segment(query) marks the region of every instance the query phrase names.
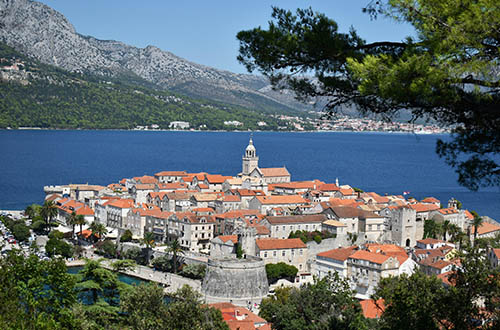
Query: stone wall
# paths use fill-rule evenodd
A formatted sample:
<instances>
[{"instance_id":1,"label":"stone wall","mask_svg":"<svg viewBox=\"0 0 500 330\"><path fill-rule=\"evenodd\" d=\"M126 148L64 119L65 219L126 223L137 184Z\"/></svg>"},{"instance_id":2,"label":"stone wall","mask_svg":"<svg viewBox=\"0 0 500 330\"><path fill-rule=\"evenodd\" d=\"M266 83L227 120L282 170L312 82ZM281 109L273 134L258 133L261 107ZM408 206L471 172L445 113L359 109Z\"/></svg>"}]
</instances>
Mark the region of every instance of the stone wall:
<instances>
[{"instance_id":1,"label":"stone wall","mask_svg":"<svg viewBox=\"0 0 500 330\"><path fill-rule=\"evenodd\" d=\"M206 275L202 284L202 293L208 303L217 302L231 302L235 304L245 306L249 303L259 303L268 293L269 289L264 261L259 258L248 256L244 259L228 258L209 258Z\"/></svg>"}]
</instances>

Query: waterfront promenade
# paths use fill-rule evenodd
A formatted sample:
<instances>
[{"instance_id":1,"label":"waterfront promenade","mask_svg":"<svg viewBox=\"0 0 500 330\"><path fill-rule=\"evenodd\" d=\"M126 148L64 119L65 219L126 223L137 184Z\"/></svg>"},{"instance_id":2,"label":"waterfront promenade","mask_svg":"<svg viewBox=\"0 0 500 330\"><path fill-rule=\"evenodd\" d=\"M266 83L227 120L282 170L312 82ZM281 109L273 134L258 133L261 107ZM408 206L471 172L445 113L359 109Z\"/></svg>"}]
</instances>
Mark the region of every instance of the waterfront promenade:
<instances>
[{"instance_id":1,"label":"waterfront promenade","mask_svg":"<svg viewBox=\"0 0 500 330\"><path fill-rule=\"evenodd\" d=\"M141 279L158 283L165 288L165 293L170 293L174 292L183 286L188 285L194 290L201 293L201 281L187 278L171 273L166 273L154 270L148 267L140 265L136 265L135 270L122 271L123 274ZM83 266L85 263L85 259L78 259L76 260L66 262L67 267L78 266ZM103 267L111 270L111 263L117 260L114 259L104 259L102 263ZM86 256L90 259L96 260L102 258L101 256L94 254L90 251L86 251Z\"/></svg>"}]
</instances>

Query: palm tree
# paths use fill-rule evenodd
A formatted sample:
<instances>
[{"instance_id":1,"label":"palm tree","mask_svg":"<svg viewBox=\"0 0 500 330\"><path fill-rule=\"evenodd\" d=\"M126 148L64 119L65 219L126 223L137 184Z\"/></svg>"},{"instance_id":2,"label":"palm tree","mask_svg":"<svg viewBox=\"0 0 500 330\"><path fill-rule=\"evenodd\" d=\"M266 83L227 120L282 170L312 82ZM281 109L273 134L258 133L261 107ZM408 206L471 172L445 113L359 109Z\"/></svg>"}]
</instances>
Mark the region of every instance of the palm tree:
<instances>
[{"instance_id":1,"label":"palm tree","mask_svg":"<svg viewBox=\"0 0 500 330\"><path fill-rule=\"evenodd\" d=\"M40 206L36 204L32 204L28 206L27 207L25 210L25 215L28 216L29 219L31 219L35 218L38 214L40 209Z\"/></svg>"},{"instance_id":2,"label":"palm tree","mask_svg":"<svg viewBox=\"0 0 500 330\"><path fill-rule=\"evenodd\" d=\"M80 236L82 232L82 228L86 223L86 221L83 215L76 215L75 221L75 225L79 225L80 227Z\"/></svg>"},{"instance_id":3,"label":"palm tree","mask_svg":"<svg viewBox=\"0 0 500 330\"><path fill-rule=\"evenodd\" d=\"M447 236L446 238L447 233L450 229L450 226L451 224L449 220L445 220L442 224L442 228L443 240L446 241Z\"/></svg>"},{"instance_id":4,"label":"palm tree","mask_svg":"<svg viewBox=\"0 0 500 330\"><path fill-rule=\"evenodd\" d=\"M107 230L103 223L94 222L90 225L89 229L91 230L92 234L92 236L96 237L98 241L104 238L104 235L107 234Z\"/></svg>"},{"instance_id":5,"label":"palm tree","mask_svg":"<svg viewBox=\"0 0 500 330\"><path fill-rule=\"evenodd\" d=\"M474 215L474 220L473 218L472 223L474 227L474 245L476 244L476 240L478 231L478 229L483 223L483 218L479 216L475 211L474 213L470 212Z\"/></svg>"},{"instance_id":6,"label":"palm tree","mask_svg":"<svg viewBox=\"0 0 500 330\"><path fill-rule=\"evenodd\" d=\"M177 255L179 254L183 254L183 251L178 239L175 239L169 246L168 250L167 251L172 253L173 255L173 259L172 257L173 263L174 273L177 273Z\"/></svg>"},{"instance_id":7,"label":"palm tree","mask_svg":"<svg viewBox=\"0 0 500 330\"><path fill-rule=\"evenodd\" d=\"M154 248L156 244L155 243L154 234L151 232L144 232L144 235L142 240L141 240L144 245L145 245L147 250L146 263L148 266L150 259L150 255L152 248Z\"/></svg>"},{"instance_id":8,"label":"palm tree","mask_svg":"<svg viewBox=\"0 0 500 330\"><path fill-rule=\"evenodd\" d=\"M53 201L45 201L42 207L40 212L46 223L46 227L50 233L51 227L52 221L55 216L57 216L58 212L57 206L55 205Z\"/></svg>"},{"instance_id":9,"label":"palm tree","mask_svg":"<svg viewBox=\"0 0 500 330\"><path fill-rule=\"evenodd\" d=\"M77 216L76 212L72 212L68 218L67 223L72 226L72 238L76 237L75 236L75 228L76 224Z\"/></svg>"}]
</instances>

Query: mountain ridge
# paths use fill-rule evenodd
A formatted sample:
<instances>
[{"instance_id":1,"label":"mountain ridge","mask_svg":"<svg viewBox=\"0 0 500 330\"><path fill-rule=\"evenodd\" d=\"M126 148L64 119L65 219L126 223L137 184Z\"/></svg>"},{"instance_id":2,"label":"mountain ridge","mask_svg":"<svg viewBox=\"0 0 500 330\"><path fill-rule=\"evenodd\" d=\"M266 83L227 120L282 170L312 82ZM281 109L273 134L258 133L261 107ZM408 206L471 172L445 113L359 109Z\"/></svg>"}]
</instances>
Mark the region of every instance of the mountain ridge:
<instances>
[{"instance_id":1,"label":"mountain ridge","mask_svg":"<svg viewBox=\"0 0 500 330\"><path fill-rule=\"evenodd\" d=\"M213 68L186 60L172 53L151 45L144 48L135 47L116 40L101 40L94 37L79 34L74 27L64 15L42 3L30 0L0 0L0 39L14 48L39 60L44 63L54 65L73 72L90 73L105 76L117 77L122 76L131 77L135 76L155 85L159 88L187 94L194 97L209 98L214 100L247 107L254 107L273 112L277 109L307 109L307 106L296 101L292 97L280 95L271 89L266 78L248 74L239 74Z\"/></svg>"}]
</instances>

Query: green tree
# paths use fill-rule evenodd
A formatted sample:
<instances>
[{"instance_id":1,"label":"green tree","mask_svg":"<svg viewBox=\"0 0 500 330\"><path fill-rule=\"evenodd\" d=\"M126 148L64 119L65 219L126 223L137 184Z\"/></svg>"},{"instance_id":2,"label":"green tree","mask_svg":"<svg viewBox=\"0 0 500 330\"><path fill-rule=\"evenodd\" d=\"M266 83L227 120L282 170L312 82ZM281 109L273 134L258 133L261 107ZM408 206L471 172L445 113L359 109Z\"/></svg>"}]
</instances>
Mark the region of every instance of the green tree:
<instances>
[{"instance_id":1,"label":"green tree","mask_svg":"<svg viewBox=\"0 0 500 330\"><path fill-rule=\"evenodd\" d=\"M65 329L77 327L76 317L70 312L77 299L74 290L75 280L68 272L63 260L41 260L33 254L27 257L13 250L0 260L0 282L2 286L0 293L0 328L5 329Z\"/></svg>"},{"instance_id":2,"label":"green tree","mask_svg":"<svg viewBox=\"0 0 500 330\"><path fill-rule=\"evenodd\" d=\"M440 322L445 322L441 304L445 303L443 300L446 294L446 290L443 286L441 281L434 276L428 276L419 271L409 276L405 274L398 277L390 277L381 279L374 295L372 298L376 301L383 298L385 309L381 318L381 329L418 329L425 330L440 329L444 324Z\"/></svg>"},{"instance_id":3,"label":"green tree","mask_svg":"<svg viewBox=\"0 0 500 330\"><path fill-rule=\"evenodd\" d=\"M72 212L68 218L67 221L68 224L72 226L72 238L76 237L75 236L75 227L77 223L77 216L76 212Z\"/></svg>"},{"instance_id":4,"label":"green tree","mask_svg":"<svg viewBox=\"0 0 500 330\"><path fill-rule=\"evenodd\" d=\"M51 228L53 224L53 219L57 216L58 212L57 206L55 205L53 201L45 201L40 211L40 215L42 216L45 221L46 227L50 233Z\"/></svg>"},{"instance_id":5,"label":"green tree","mask_svg":"<svg viewBox=\"0 0 500 330\"><path fill-rule=\"evenodd\" d=\"M113 270L113 271L118 272L129 271L133 271L136 267L137 265L135 261L134 260L126 259L124 260L118 260L112 263L111 266Z\"/></svg>"},{"instance_id":6,"label":"green tree","mask_svg":"<svg viewBox=\"0 0 500 330\"><path fill-rule=\"evenodd\" d=\"M36 220L38 221L33 221L31 228L36 234L40 235L44 233L45 229L45 221L41 220Z\"/></svg>"},{"instance_id":7,"label":"green tree","mask_svg":"<svg viewBox=\"0 0 500 330\"><path fill-rule=\"evenodd\" d=\"M75 225L79 225L80 229L80 236L83 230L83 225L87 224L86 223L86 221L83 215L77 215L75 219ZM80 241L78 241L79 243L80 245Z\"/></svg>"},{"instance_id":8,"label":"green tree","mask_svg":"<svg viewBox=\"0 0 500 330\"><path fill-rule=\"evenodd\" d=\"M287 264L283 262L273 264L266 264L265 268L267 277L269 284L275 283L278 279L286 279L292 282L294 282L298 270L295 266Z\"/></svg>"},{"instance_id":9,"label":"green tree","mask_svg":"<svg viewBox=\"0 0 500 330\"><path fill-rule=\"evenodd\" d=\"M449 232L451 224L449 220L445 220L442 224L441 227L443 236L443 240L446 241L447 239L447 233Z\"/></svg>"},{"instance_id":10,"label":"green tree","mask_svg":"<svg viewBox=\"0 0 500 330\"><path fill-rule=\"evenodd\" d=\"M500 166L496 157L500 150L500 83L497 73L500 15L496 0L457 2L453 0L434 1L428 0L390 0L386 1L370 1L369 12L383 15L397 21L411 24L416 29L416 38L409 37L400 42L379 41L367 43L352 29L347 33L339 32L337 23L323 14L316 13L311 9L299 9L295 13L274 7L268 29L257 28L237 33L240 44L238 60L250 71L257 70L269 78L274 87L292 89L300 100L326 99L326 113L333 116L345 106L354 106L364 114L395 118L403 108L415 119L433 120L443 125L455 127L450 140L438 140L436 151L457 171L459 183L474 190L482 186L500 186Z\"/></svg>"},{"instance_id":11,"label":"green tree","mask_svg":"<svg viewBox=\"0 0 500 330\"><path fill-rule=\"evenodd\" d=\"M144 232L144 234L143 238L141 242L145 245L147 253L146 256L146 264L149 264L151 258L151 254L152 250L156 245L155 243L154 234L151 232Z\"/></svg>"},{"instance_id":12,"label":"green tree","mask_svg":"<svg viewBox=\"0 0 500 330\"><path fill-rule=\"evenodd\" d=\"M194 279L198 279L202 280L205 276L206 272L206 265L204 264L188 264L190 265L185 265L182 269L181 273L180 273L182 276Z\"/></svg>"},{"instance_id":13,"label":"green tree","mask_svg":"<svg viewBox=\"0 0 500 330\"><path fill-rule=\"evenodd\" d=\"M45 248L47 255L51 257L57 255L64 256L62 257L68 258L72 257L74 252L73 245L72 245L68 243L63 240L55 238L50 238L47 242Z\"/></svg>"},{"instance_id":14,"label":"green tree","mask_svg":"<svg viewBox=\"0 0 500 330\"><path fill-rule=\"evenodd\" d=\"M41 207L40 205L36 204L32 204L28 206L27 206L24 213L29 219L33 219L38 216L40 215Z\"/></svg>"},{"instance_id":15,"label":"green tree","mask_svg":"<svg viewBox=\"0 0 500 330\"><path fill-rule=\"evenodd\" d=\"M120 240L120 242L128 242L132 241L132 232L128 229L121 235Z\"/></svg>"},{"instance_id":16,"label":"green tree","mask_svg":"<svg viewBox=\"0 0 500 330\"><path fill-rule=\"evenodd\" d=\"M154 259L152 262L153 267L157 270L164 271L164 272L168 271L172 269L173 271L172 260L168 256L164 255L165 256L160 256Z\"/></svg>"},{"instance_id":17,"label":"green tree","mask_svg":"<svg viewBox=\"0 0 500 330\"><path fill-rule=\"evenodd\" d=\"M170 296L172 300L168 305L166 322L166 329L188 330L195 329L203 330L204 329L229 329L229 328L223 319L220 311L201 302L202 295L197 292L192 290L190 286L185 285Z\"/></svg>"},{"instance_id":18,"label":"green tree","mask_svg":"<svg viewBox=\"0 0 500 330\"><path fill-rule=\"evenodd\" d=\"M357 329L367 329L366 321L361 312L361 307L354 297L354 292L350 290L347 281L340 278L336 272L320 280L316 279L313 284L305 284L300 289L294 288L277 291L276 295L269 298L264 298L260 306L260 311L259 315L272 323L274 329Z\"/></svg>"},{"instance_id":19,"label":"green tree","mask_svg":"<svg viewBox=\"0 0 500 330\"><path fill-rule=\"evenodd\" d=\"M127 323L134 329L138 329L145 330L149 329L153 330L158 329L166 329L167 311L167 307L164 301L164 293L161 287L154 283L149 283L136 286L124 293L120 300L120 308L127 316Z\"/></svg>"},{"instance_id":20,"label":"green tree","mask_svg":"<svg viewBox=\"0 0 500 330\"><path fill-rule=\"evenodd\" d=\"M92 222L89 228L91 230L92 236L93 236L95 240L99 241L104 239L104 237L107 233L107 230L104 224L97 222Z\"/></svg>"},{"instance_id":21,"label":"green tree","mask_svg":"<svg viewBox=\"0 0 500 330\"><path fill-rule=\"evenodd\" d=\"M423 233L424 238L435 238L437 239L442 232L442 228L441 224L432 219L427 219L429 220L425 220L424 225L424 235Z\"/></svg>"},{"instance_id":22,"label":"green tree","mask_svg":"<svg viewBox=\"0 0 500 330\"><path fill-rule=\"evenodd\" d=\"M474 217L472 221L472 224L474 228L474 244L475 244L478 232L478 228L483 224L483 218L481 217L476 213L472 215L474 216Z\"/></svg>"},{"instance_id":23,"label":"green tree","mask_svg":"<svg viewBox=\"0 0 500 330\"><path fill-rule=\"evenodd\" d=\"M178 262L178 256L179 254L183 254L183 251L179 241L177 240L179 239L175 239L175 240L171 242L167 250L169 252L167 253L172 253L173 267L174 273L177 273L178 269L177 260Z\"/></svg>"},{"instance_id":24,"label":"green tree","mask_svg":"<svg viewBox=\"0 0 500 330\"><path fill-rule=\"evenodd\" d=\"M29 227L24 224L24 222L19 222L14 225L12 229L12 233L16 239L17 240L21 242L23 241L27 241L30 236L30 232Z\"/></svg>"}]
</instances>

